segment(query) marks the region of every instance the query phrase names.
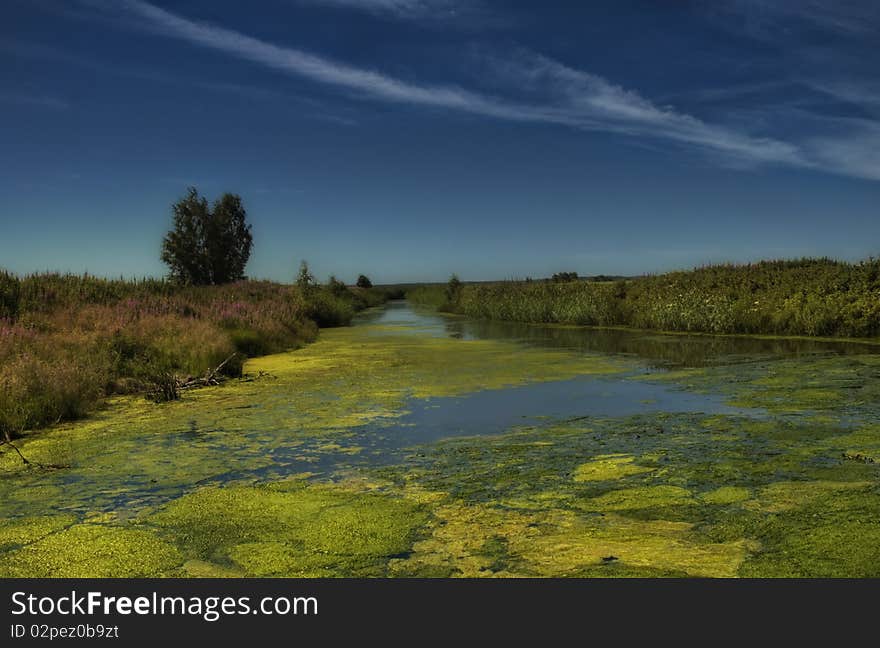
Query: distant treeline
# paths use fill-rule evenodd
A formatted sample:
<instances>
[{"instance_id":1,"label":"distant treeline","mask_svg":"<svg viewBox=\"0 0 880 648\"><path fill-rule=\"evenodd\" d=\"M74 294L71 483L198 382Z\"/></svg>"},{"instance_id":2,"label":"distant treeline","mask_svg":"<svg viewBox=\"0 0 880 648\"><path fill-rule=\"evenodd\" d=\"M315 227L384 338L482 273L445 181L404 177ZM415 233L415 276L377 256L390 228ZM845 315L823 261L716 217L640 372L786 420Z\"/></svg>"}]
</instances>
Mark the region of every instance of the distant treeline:
<instances>
[{"instance_id":1,"label":"distant treeline","mask_svg":"<svg viewBox=\"0 0 880 648\"><path fill-rule=\"evenodd\" d=\"M462 284L454 290L442 285L425 286L409 290L406 297L412 301L477 318L526 322L630 327L689 332L858 337L880 337L880 260L872 259L856 264L822 258L772 261L740 265L713 265L692 270L611 281L509 281L486 284Z\"/></svg>"},{"instance_id":2,"label":"distant treeline","mask_svg":"<svg viewBox=\"0 0 880 648\"><path fill-rule=\"evenodd\" d=\"M134 281L101 279L89 276L42 274L20 277L0 271L0 441L18 436L22 431L84 415L110 394L145 393L159 400L175 396L174 386L222 366L222 375L240 376L244 358L296 348L316 338L318 327L347 325L356 311L385 302L387 295L382 289L349 287L333 278L326 286L314 283L307 271L297 286L261 281L241 281L222 285L195 286L154 279Z\"/></svg>"}]
</instances>

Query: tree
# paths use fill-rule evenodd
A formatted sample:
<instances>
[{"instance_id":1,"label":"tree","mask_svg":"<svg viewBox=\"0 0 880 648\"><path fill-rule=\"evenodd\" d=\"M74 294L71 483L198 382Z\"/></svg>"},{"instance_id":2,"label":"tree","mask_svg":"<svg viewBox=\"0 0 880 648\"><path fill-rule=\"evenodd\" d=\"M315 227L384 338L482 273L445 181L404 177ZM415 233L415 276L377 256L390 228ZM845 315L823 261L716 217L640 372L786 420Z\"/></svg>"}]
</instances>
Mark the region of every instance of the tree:
<instances>
[{"instance_id":1,"label":"tree","mask_svg":"<svg viewBox=\"0 0 880 648\"><path fill-rule=\"evenodd\" d=\"M456 274L452 274L448 282L445 291L448 304L456 304L459 300L462 287L462 283Z\"/></svg>"},{"instance_id":2,"label":"tree","mask_svg":"<svg viewBox=\"0 0 880 648\"><path fill-rule=\"evenodd\" d=\"M244 270L250 255L253 243L251 227L246 221L246 213L240 197L235 194L225 193L209 207L207 200L192 186L187 195L172 206L173 216L173 227L163 239L161 259L169 268L170 277L177 282L198 285L210 285L227 283L245 278Z\"/></svg>"},{"instance_id":3,"label":"tree","mask_svg":"<svg viewBox=\"0 0 880 648\"><path fill-rule=\"evenodd\" d=\"M372 283L370 279L364 274L360 274L357 279L356 286L360 288L367 289L372 288Z\"/></svg>"},{"instance_id":4,"label":"tree","mask_svg":"<svg viewBox=\"0 0 880 648\"><path fill-rule=\"evenodd\" d=\"M349 291L345 283L338 279L337 279L335 275L331 275L328 280L327 286L330 291L334 296L339 297L344 295Z\"/></svg>"},{"instance_id":5,"label":"tree","mask_svg":"<svg viewBox=\"0 0 880 648\"><path fill-rule=\"evenodd\" d=\"M310 293L315 284L315 279L310 270L306 260L302 260L300 266L296 282L302 294L306 296Z\"/></svg>"}]
</instances>

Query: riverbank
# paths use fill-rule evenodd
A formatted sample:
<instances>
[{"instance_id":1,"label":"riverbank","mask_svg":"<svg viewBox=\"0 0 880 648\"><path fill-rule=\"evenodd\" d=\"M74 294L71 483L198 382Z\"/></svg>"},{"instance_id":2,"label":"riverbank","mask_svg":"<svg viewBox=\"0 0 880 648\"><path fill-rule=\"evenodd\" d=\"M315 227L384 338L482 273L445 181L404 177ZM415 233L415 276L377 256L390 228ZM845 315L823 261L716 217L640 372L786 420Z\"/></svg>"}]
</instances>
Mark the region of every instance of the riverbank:
<instances>
[{"instance_id":1,"label":"riverbank","mask_svg":"<svg viewBox=\"0 0 880 648\"><path fill-rule=\"evenodd\" d=\"M0 272L0 438L7 440L19 437L26 431L79 418L93 411L108 397L123 394L144 394L157 401L177 398L180 386L197 384L208 375L211 383L223 377L240 376L245 359L297 348L316 339L319 327L346 326L357 311L383 303L388 295L380 289L311 286L305 295L300 287L263 281L246 281L220 286L182 286L159 280L125 281L73 275L44 274L21 277Z\"/></svg>"},{"instance_id":2,"label":"riverbank","mask_svg":"<svg viewBox=\"0 0 880 648\"><path fill-rule=\"evenodd\" d=\"M512 281L461 285L458 289L437 285L419 287L407 291L407 298L414 302L479 319L614 327L715 334L745 334L853 338L880 337L880 261L873 259L859 263L840 262L827 259L803 259L788 261L769 261L752 264L710 266L687 272L677 272L613 281Z\"/></svg>"}]
</instances>

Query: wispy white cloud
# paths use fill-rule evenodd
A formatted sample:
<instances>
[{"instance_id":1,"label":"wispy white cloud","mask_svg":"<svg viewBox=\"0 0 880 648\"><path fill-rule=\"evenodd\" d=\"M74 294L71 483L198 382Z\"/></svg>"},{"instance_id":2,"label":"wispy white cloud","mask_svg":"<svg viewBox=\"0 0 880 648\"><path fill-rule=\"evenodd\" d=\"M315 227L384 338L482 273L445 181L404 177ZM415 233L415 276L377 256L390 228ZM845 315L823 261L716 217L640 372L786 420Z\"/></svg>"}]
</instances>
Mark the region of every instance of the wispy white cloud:
<instances>
[{"instance_id":1,"label":"wispy white cloud","mask_svg":"<svg viewBox=\"0 0 880 648\"><path fill-rule=\"evenodd\" d=\"M451 0L295 0L300 4L344 8L382 14L389 14L401 17L421 17L428 14L440 11L454 11L455 3Z\"/></svg>"},{"instance_id":2,"label":"wispy white cloud","mask_svg":"<svg viewBox=\"0 0 880 648\"><path fill-rule=\"evenodd\" d=\"M712 155L721 163L742 166L772 164L811 169L880 181L880 123L868 119L836 121L819 114L811 115L816 130L796 133L786 138L755 134L754 124L764 133L793 131L785 125L785 117L766 110L770 118L739 126L709 122L675 108L658 103L603 78L531 52L523 52L503 60L490 60L491 86L497 89L495 95L451 85L432 85L413 82L290 47L277 45L222 27L192 20L141 0L124 0L100 6L116 10L121 7L153 32L215 50L297 77L339 89L358 98L448 110L504 120L561 125L580 130L614 133L635 138L637 142L664 142L693 148ZM868 105L875 100L861 85L843 87L839 85L819 90ZM772 88L774 83L765 87L746 88L746 94Z\"/></svg>"},{"instance_id":3,"label":"wispy white cloud","mask_svg":"<svg viewBox=\"0 0 880 648\"><path fill-rule=\"evenodd\" d=\"M428 25L453 25L469 28L492 26L505 23L500 16L493 12L482 0L293 0L301 6L320 7L358 11L389 19L415 21Z\"/></svg>"},{"instance_id":4,"label":"wispy white cloud","mask_svg":"<svg viewBox=\"0 0 880 648\"><path fill-rule=\"evenodd\" d=\"M784 90L790 90L796 83L789 80L769 80L734 84L722 87L699 88L691 90L681 91L666 95L660 100L664 102L682 100L693 102L710 104L715 103L724 103L759 96Z\"/></svg>"},{"instance_id":5,"label":"wispy white cloud","mask_svg":"<svg viewBox=\"0 0 880 648\"><path fill-rule=\"evenodd\" d=\"M585 129L602 130L662 138L698 146L726 154L742 161L777 162L800 166L811 166L794 145L770 138L756 137L718 125L709 124L697 118L668 107L659 106L635 92L614 84L599 76L574 69L542 56L526 55L512 67L533 88L556 98L555 105L573 124Z\"/></svg>"},{"instance_id":6,"label":"wispy white cloud","mask_svg":"<svg viewBox=\"0 0 880 648\"><path fill-rule=\"evenodd\" d=\"M720 126L708 124L692 116L655 105L635 92L617 86L596 75L576 70L539 55L524 53L508 65L507 74L516 74L518 85L532 88L536 97L532 102L508 100L454 86L426 85L409 82L374 71L353 66L292 48L275 45L228 29L188 19L140 0L126 0L122 5L164 34L248 60L295 76L330 85L373 99L454 110L507 120L560 124L584 130L594 130L665 139L722 154L739 162L773 162L801 166L811 166L794 145L768 138L755 137Z\"/></svg>"},{"instance_id":7,"label":"wispy white cloud","mask_svg":"<svg viewBox=\"0 0 880 648\"><path fill-rule=\"evenodd\" d=\"M67 110L71 105L65 100L49 95L2 91L0 94L0 103L16 104L20 105L40 107L55 110Z\"/></svg>"},{"instance_id":8,"label":"wispy white cloud","mask_svg":"<svg viewBox=\"0 0 880 648\"><path fill-rule=\"evenodd\" d=\"M50 62L55 64L76 66L100 74L108 74L146 82L198 88L209 92L235 96L254 101L281 101L301 105L305 116L312 119L348 126L356 125L356 121L344 114L339 114L325 102L309 97L287 93L275 88L188 76L155 69L131 66L119 61L112 62L86 57L52 46L14 39L0 39L0 53L8 53L15 57ZM0 93L0 101L37 104L52 108L63 109L70 107L66 101L52 97L33 95L12 95Z\"/></svg>"},{"instance_id":9,"label":"wispy white cloud","mask_svg":"<svg viewBox=\"0 0 880 648\"><path fill-rule=\"evenodd\" d=\"M824 168L833 169L842 174L873 180L880 180L880 128L876 123L865 128L855 130L850 137L820 137L809 140L805 145L815 158L821 162Z\"/></svg>"},{"instance_id":10,"label":"wispy white cloud","mask_svg":"<svg viewBox=\"0 0 880 648\"><path fill-rule=\"evenodd\" d=\"M738 0L724 5L722 10L738 12L744 15L755 25L764 25L784 21L789 23L798 22L806 26L844 34L866 34L880 29L880 7L875 3L862 0Z\"/></svg>"},{"instance_id":11,"label":"wispy white cloud","mask_svg":"<svg viewBox=\"0 0 880 648\"><path fill-rule=\"evenodd\" d=\"M733 32L759 40L772 45L795 42L806 32L821 33L824 37L855 39L875 37L880 28L880 5L869 0L733 0L722 2L704 0L697 5L706 16L714 19L718 26Z\"/></svg>"},{"instance_id":12,"label":"wispy white cloud","mask_svg":"<svg viewBox=\"0 0 880 648\"><path fill-rule=\"evenodd\" d=\"M860 80L861 81L834 79L832 80L812 80L804 83L807 87L824 94L840 102L857 106L868 111L877 111L880 107L880 82Z\"/></svg>"},{"instance_id":13,"label":"wispy white cloud","mask_svg":"<svg viewBox=\"0 0 880 648\"><path fill-rule=\"evenodd\" d=\"M878 114L878 97L870 92L870 85L850 84L845 91L831 90L834 85L829 85L824 93L814 82L800 82L804 89L815 89L814 98L758 106L743 111L750 121L763 124L768 130L785 130L796 134L798 149L812 168L841 175L871 180L880 180L880 121L874 116Z\"/></svg>"},{"instance_id":14,"label":"wispy white cloud","mask_svg":"<svg viewBox=\"0 0 880 648\"><path fill-rule=\"evenodd\" d=\"M358 122L354 119L338 115L322 113L312 113L307 117L321 121L329 122L344 126L357 126Z\"/></svg>"},{"instance_id":15,"label":"wispy white cloud","mask_svg":"<svg viewBox=\"0 0 880 648\"><path fill-rule=\"evenodd\" d=\"M880 122L867 118L820 115L812 113L802 113L805 119L814 123L817 134L805 138L802 145L807 154L824 169L833 169L839 173L874 180L880 180Z\"/></svg>"}]
</instances>

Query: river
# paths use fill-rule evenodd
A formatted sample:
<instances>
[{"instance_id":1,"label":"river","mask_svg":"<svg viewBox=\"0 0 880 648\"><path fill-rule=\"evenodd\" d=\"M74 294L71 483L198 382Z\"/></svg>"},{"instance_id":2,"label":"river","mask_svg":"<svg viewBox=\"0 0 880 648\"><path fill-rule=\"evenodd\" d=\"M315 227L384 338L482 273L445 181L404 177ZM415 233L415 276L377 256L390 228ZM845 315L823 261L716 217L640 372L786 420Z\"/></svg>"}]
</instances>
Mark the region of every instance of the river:
<instances>
[{"instance_id":1,"label":"river","mask_svg":"<svg viewBox=\"0 0 880 648\"><path fill-rule=\"evenodd\" d=\"M785 543L770 551L759 536L768 515L787 516L784 529L800 535L809 507L833 498L838 534L880 535L876 521L853 529L847 513L876 507L880 368L875 347L858 343L684 335L476 321L424 311L401 300L359 315L352 327L322 331L319 341L300 350L248 361L245 379L186 394L181 401L158 405L136 398L116 399L94 417L32 436L23 447L35 460L69 465L61 470L24 470L6 453L0 489L8 543L0 526L0 572L3 550L19 559L62 534L135 528L169 543L169 563L135 575L173 574L208 575L232 568L231 575L359 575L347 562L321 564L319 571L261 571L223 546L193 562L190 535L169 535L162 522L181 500L265 485L297 484L297 488L333 488L332 498L385 496L413 504L425 518L404 533L406 550L368 560L372 575L589 575L598 552L627 553L626 537L636 539L626 575L737 575L748 565L764 565L755 573L777 575ZM549 572L528 561L559 529L526 543L533 525L590 525L598 514L621 516L623 526L596 547L582 547L582 563L568 554ZM496 525L507 561L481 564L478 552L459 547L459 559L442 553L461 539L438 539L438 522L455 506L479 507L482 527ZM877 549L866 548L842 568L845 575L862 575ZM809 552L795 575L838 573ZM112 559L86 569L112 575L126 573ZM536 514L518 535L504 526ZM22 529L46 524L50 530L32 536ZM726 515L746 526L725 531ZM418 571L439 562L452 572ZM689 541L691 560L675 551ZM25 575L55 575L38 569Z\"/></svg>"}]
</instances>

